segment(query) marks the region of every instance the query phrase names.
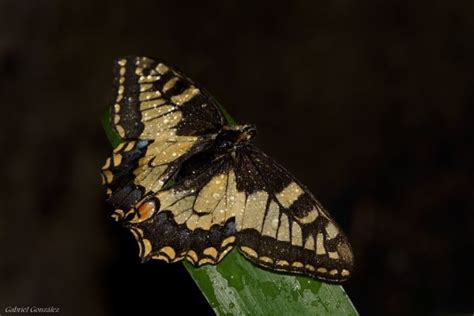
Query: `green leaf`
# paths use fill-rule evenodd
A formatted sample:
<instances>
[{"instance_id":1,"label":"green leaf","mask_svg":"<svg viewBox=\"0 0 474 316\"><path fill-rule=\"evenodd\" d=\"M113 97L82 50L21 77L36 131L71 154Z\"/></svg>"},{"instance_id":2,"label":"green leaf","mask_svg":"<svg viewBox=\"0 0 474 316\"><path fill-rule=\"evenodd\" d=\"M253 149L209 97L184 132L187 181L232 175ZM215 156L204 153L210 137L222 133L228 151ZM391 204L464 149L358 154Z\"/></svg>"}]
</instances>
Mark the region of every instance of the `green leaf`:
<instances>
[{"instance_id":1,"label":"green leaf","mask_svg":"<svg viewBox=\"0 0 474 316\"><path fill-rule=\"evenodd\" d=\"M270 271L258 267L247 260L234 249L217 265L208 265L197 268L185 261L184 265L217 315L352 315L359 315L342 286L324 283L308 277L285 274ZM115 147L122 141L110 126L108 111L102 119L103 126L110 142ZM236 125L235 120L219 105L228 125Z\"/></svg>"},{"instance_id":2,"label":"green leaf","mask_svg":"<svg viewBox=\"0 0 474 316\"><path fill-rule=\"evenodd\" d=\"M288 275L269 271L257 267L247 260L234 249L216 266L209 265L198 268L193 267L188 261L184 264L214 310L219 315L359 315L341 286L328 284L303 276Z\"/></svg>"},{"instance_id":3,"label":"green leaf","mask_svg":"<svg viewBox=\"0 0 474 316\"><path fill-rule=\"evenodd\" d=\"M122 141L122 140L118 134L111 128L110 124L110 120L109 111L108 111L106 112L105 112L102 118L102 125L105 131L107 137L113 148L117 147Z\"/></svg>"},{"instance_id":4,"label":"green leaf","mask_svg":"<svg viewBox=\"0 0 474 316\"><path fill-rule=\"evenodd\" d=\"M233 117L231 117L229 113L226 110L217 100L218 99L213 98L215 102L218 106L220 111L223 115L227 123L227 125L232 126L238 125L237 124Z\"/></svg>"}]
</instances>

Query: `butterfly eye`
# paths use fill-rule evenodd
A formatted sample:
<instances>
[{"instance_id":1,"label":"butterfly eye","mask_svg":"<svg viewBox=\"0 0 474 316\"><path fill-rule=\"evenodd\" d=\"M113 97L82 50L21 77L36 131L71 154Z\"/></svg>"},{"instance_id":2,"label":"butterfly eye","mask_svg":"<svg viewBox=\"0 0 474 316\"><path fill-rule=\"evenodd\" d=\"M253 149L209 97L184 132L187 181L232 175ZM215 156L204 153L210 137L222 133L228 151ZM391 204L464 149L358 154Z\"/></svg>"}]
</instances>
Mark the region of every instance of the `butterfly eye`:
<instances>
[{"instance_id":1,"label":"butterfly eye","mask_svg":"<svg viewBox=\"0 0 474 316\"><path fill-rule=\"evenodd\" d=\"M216 147L220 149L229 149L233 147L238 141L240 134L238 131L230 130L225 130L220 133L219 134L216 139Z\"/></svg>"},{"instance_id":2,"label":"butterfly eye","mask_svg":"<svg viewBox=\"0 0 474 316\"><path fill-rule=\"evenodd\" d=\"M228 140L225 140L219 143L219 148L223 149L227 149L232 147L234 144L234 143Z\"/></svg>"}]
</instances>

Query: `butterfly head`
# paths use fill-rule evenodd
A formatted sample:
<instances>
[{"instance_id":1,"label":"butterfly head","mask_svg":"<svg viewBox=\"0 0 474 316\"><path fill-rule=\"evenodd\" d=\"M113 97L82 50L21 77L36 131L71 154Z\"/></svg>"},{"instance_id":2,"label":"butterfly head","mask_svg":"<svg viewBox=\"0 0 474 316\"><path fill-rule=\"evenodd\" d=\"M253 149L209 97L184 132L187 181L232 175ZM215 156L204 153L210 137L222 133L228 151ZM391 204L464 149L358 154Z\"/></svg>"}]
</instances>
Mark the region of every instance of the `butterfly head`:
<instances>
[{"instance_id":1,"label":"butterfly head","mask_svg":"<svg viewBox=\"0 0 474 316\"><path fill-rule=\"evenodd\" d=\"M223 128L216 138L216 146L221 149L226 149L236 148L241 146L251 141L256 135L256 129L255 125L249 124L244 124L246 125L227 126Z\"/></svg>"}]
</instances>

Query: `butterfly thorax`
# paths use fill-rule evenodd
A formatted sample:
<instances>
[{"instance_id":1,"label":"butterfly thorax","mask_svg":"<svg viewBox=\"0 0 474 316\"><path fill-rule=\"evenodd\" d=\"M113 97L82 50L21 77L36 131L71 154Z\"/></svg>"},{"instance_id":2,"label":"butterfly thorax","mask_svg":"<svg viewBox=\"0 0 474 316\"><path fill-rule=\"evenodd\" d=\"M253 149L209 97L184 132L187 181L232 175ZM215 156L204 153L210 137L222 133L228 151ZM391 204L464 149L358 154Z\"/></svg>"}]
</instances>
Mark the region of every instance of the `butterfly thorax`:
<instances>
[{"instance_id":1,"label":"butterfly thorax","mask_svg":"<svg viewBox=\"0 0 474 316\"><path fill-rule=\"evenodd\" d=\"M216 137L215 142L215 148L223 150L227 150L240 147L246 144L252 140L256 135L256 127L250 124L246 124L246 125L226 126L220 131Z\"/></svg>"}]
</instances>

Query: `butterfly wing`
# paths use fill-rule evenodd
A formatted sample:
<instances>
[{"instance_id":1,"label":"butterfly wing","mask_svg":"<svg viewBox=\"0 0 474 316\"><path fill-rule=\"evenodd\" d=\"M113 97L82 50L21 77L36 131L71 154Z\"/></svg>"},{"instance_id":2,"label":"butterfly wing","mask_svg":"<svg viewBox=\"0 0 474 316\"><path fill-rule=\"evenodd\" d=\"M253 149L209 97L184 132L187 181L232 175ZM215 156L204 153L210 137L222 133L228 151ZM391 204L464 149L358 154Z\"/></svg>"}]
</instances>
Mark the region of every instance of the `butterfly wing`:
<instances>
[{"instance_id":1,"label":"butterfly wing","mask_svg":"<svg viewBox=\"0 0 474 316\"><path fill-rule=\"evenodd\" d=\"M109 194L109 201L117 210L117 218L122 218L125 214L123 210L129 208L148 192L156 192L162 188L184 160L207 146L214 133L220 130L223 124L223 119L216 105L211 97L188 78L176 69L162 62L145 57L128 57L118 59L115 63L114 95L111 110L111 125L126 142L114 150L112 157L107 160L102 170L102 178Z\"/></svg>"},{"instance_id":2,"label":"butterfly wing","mask_svg":"<svg viewBox=\"0 0 474 316\"><path fill-rule=\"evenodd\" d=\"M125 224L134 235L139 245L139 253L142 260L156 259L168 262L176 262L185 258L195 265L214 264L220 261L232 248L235 243L235 219L231 214L230 206L234 197L235 183L235 175L233 174L231 161L227 155L218 156L200 153L186 162L180 172L177 182L172 188L147 196L131 210L135 216ZM229 183L234 183L233 189Z\"/></svg>"},{"instance_id":3,"label":"butterfly wing","mask_svg":"<svg viewBox=\"0 0 474 316\"><path fill-rule=\"evenodd\" d=\"M168 261L176 261L186 258L194 264L218 263L236 244L247 258L258 264L271 269L296 273L305 273L327 281L341 282L347 279L352 271L352 252L345 236L316 199L280 165L254 147L245 147L238 150L235 155L212 153L212 148L189 159L183 166L177 178L181 180L170 189L161 191L153 195L153 212L148 211L148 197L134 208L135 217L129 222L129 227L134 233L140 246L140 256L145 259L153 258Z\"/></svg>"},{"instance_id":4,"label":"butterfly wing","mask_svg":"<svg viewBox=\"0 0 474 316\"><path fill-rule=\"evenodd\" d=\"M161 61L145 57L126 57L115 60L113 93L111 112L111 124L121 138L130 140L141 139L155 140L159 137L168 138L175 135L182 136L196 136L218 131L223 126L223 119L212 97L190 79L178 70Z\"/></svg>"},{"instance_id":5,"label":"butterfly wing","mask_svg":"<svg viewBox=\"0 0 474 316\"><path fill-rule=\"evenodd\" d=\"M244 215L236 220L237 242L240 250L246 257L255 263L271 269L311 275L323 280L336 283L345 281L352 274L353 260L353 254L347 238L338 226L323 207L302 184L280 165L262 152L252 146L247 146L238 153L237 165L235 169L238 192L245 192L246 198Z\"/></svg>"}]
</instances>

